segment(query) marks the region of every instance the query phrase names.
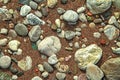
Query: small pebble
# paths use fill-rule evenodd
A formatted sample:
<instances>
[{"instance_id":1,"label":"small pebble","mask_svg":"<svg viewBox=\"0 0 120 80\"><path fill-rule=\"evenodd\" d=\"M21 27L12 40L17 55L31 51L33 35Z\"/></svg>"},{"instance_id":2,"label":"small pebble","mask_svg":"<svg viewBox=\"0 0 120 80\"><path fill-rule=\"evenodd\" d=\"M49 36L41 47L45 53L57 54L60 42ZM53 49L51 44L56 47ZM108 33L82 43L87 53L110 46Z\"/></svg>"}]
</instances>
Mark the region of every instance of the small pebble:
<instances>
[{"instance_id":1,"label":"small pebble","mask_svg":"<svg viewBox=\"0 0 120 80\"><path fill-rule=\"evenodd\" d=\"M41 75L43 78L47 78L49 74L49 73L45 71L45 73L44 71Z\"/></svg>"}]
</instances>

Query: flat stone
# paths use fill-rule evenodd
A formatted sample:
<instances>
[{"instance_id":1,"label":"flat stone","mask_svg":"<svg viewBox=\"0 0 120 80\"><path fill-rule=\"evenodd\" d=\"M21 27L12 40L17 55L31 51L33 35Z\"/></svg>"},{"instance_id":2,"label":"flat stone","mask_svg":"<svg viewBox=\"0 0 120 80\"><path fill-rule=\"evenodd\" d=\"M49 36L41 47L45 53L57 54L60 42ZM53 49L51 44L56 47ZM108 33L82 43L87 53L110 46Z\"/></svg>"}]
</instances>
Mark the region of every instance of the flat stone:
<instances>
[{"instance_id":1,"label":"flat stone","mask_svg":"<svg viewBox=\"0 0 120 80\"><path fill-rule=\"evenodd\" d=\"M20 42L17 40L11 40L8 44L9 49L13 51L17 51L19 46L20 46Z\"/></svg>"},{"instance_id":2,"label":"flat stone","mask_svg":"<svg viewBox=\"0 0 120 80\"><path fill-rule=\"evenodd\" d=\"M49 63L45 62L43 63L44 69L48 72L53 72L54 69L53 68Z\"/></svg>"},{"instance_id":3,"label":"flat stone","mask_svg":"<svg viewBox=\"0 0 120 80\"><path fill-rule=\"evenodd\" d=\"M50 8L54 8L56 5L58 1L59 0L47 0L47 6Z\"/></svg>"},{"instance_id":4,"label":"flat stone","mask_svg":"<svg viewBox=\"0 0 120 80\"><path fill-rule=\"evenodd\" d=\"M57 72L56 74L56 78L59 80L65 80L66 76L66 74L64 73Z\"/></svg>"},{"instance_id":5,"label":"flat stone","mask_svg":"<svg viewBox=\"0 0 120 80\"><path fill-rule=\"evenodd\" d=\"M85 70L88 64L91 63L95 64L98 63L99 59L100 60L102 56L102 49L98 46L96 44L92 44L90 45L85 48L78 49L75 53L75 60L78 64L78 67L83 70Z\"/></svg>"},{"instance_id":6,"label":"flat stone","mask_svg":"<svg viewBox=\"0 0 120 80\"><path fill-rule=\"evenodd\" d=\"M23 5L21 8L20 13L21 16L25 16L31 11L31 7L27 5Z\"/></svg>"}]
</instances>

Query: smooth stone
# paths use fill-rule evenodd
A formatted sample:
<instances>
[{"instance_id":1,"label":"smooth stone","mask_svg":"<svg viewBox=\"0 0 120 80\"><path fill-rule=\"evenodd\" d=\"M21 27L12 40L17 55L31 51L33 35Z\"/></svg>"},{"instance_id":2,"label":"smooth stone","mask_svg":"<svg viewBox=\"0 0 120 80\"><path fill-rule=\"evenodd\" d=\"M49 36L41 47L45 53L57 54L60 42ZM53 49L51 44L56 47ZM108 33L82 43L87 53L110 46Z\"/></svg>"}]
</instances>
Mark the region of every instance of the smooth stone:
<instances>
[{"instance_id":1,"label":"smooth stone","mask_svg":"<svg viewBox=\"0 0 120 80\"><path fill-rule=\"evenodd\" d=\"M65 39L70 40L72 40L75 36L75 32L71 31L65 31L65 35L64 33Z\"/></svg>"},{"instance_id":2,"label":"smooth stone","mask_svg":"<svg viewBox=\"0 0 120 80\"><path fill-rule=\"evenodd\" d=\"M40 3L44 1L45 0L34 0L35 2Z\"/></svg>"},{"instance_id":3,"label":"smooth stone","mask_svg":"<svg viewBox=\"0 0 120 80\"><path fill-rule=\"evenodd\" d=\"M84 22L83 25L82 23L80 27L83 28L87 27L87 26Z\"/></svg>"},{"instance_id":4,"label":"smooth stone","mask_svg":"<svg viewBox=\"0 0 120 80\"><path fill-rule=\"evenodd\" d=\"M61 23L60 19L56 19L55 22L56 25L59 29L61 27Z\"/></svg>"},{"instance_id":5,"label":"smooth stone","mask_svg":"<svg viewBox=\"0 0 120 80\"><path fill-rule=\"evenodd\" d=\"M29 31L29 35L28 33L30 39L32 42L36 42L39 38L41 34L41 29L39 25L35 25L37 26L33 26L33 28Z\"/></svg>"},{"instance_id":6,"label":"smooth stone","mask_svg":"<svg viewBox=\"0 0 120 80\"><path fill-rule=\"evenodd\" d=\"M44 80L38 76L34 76L31 80Z\"/></svg>"},{"instance_id":7,"label":"smooth stone","mask_svg":"<svg viewBox=\"0 0 120 80\"><path fill-rule=\"evenodd\" d=\"M7 45L8 40L5 38L1 39L0 40L0 46L4 46Z\"/></svg>"},{"instance_id":8,"label":"smooth stone","mask_svg":"<svg viewBox=\"0 0 120 80\"><path fill-rule=\"evenodd\" d=\"M120 42L117 41L116 44L119 48L120 46Z\"/></svg>"},{"instance_id":9,"label":"smooth stone","mask_svg":"<svg viewBox=\"0 0 120 80\"><path fill-rule=\"evenodd\" d=\"M108 22L108 24L115 24L113 23L117 21L115 17L116 16L111 16L111 17Z\"/></svg>"},{"instance_id":10,"label":"smooth stone","mask_svg":"<svg viewBox=\"0 0 120 80\"><path fill-rule=\"evenodd\" d=\"M118 29L112 25L106 25L104 28L104 33L110 41L111 40L112 40L118 37L119 35L119 29Z\"/></svg>"},{"instance_id":11,"label":"smooth stone","mask_svg":"<svg viewBox=\"0 0 120 80\"><path fill-rule=\"evenodd\" d=\"M8 68L9 66L10 68L11 62L11 58L8 56L4 56L0 57L0 67L4 69Z\"/></svg>"},{"instance_id":12,"label":"smooth stone","mask_svg":"<svg viewBox=\"0 0 120 80\"><path fill-rule=\"evenodd\" d=\"M102 80L103 76L104 78L104 73L102 71L99 67L95 65L90 63L91 64L88 64L86 69L86 73L88 80Z\"/></svg>"},{"instance_id":13,"label":"smooth stone","mask_svg":"<svg viewBox=\"0 0 120 80\"><path fill-rule=\"evenodd\" d=\"M102 19L100 18L96 19L95 18L93 22L96 24L102 23Z\"/></svg>"},{"instance_id":14,"label":"smooth stone","mask_svg":"<svg viewBox=\"0 0 120 80\"><path fill-rule=\"evenodd\" d=\"M24 71L30 70L32 67L32 60L30 56L26 56L26 57L22 59L19 61L18 62L18 67L19 67Z\"/></svg>"},{"instance_id":15,"label":"smooth stone","mask_svg":"<svg viewBox=\"0 0 120 80\"><path fill-rule=\"evenodd\" d=\"M83 22L87 22L87 19L84 13L80 13L79 16L79 20Z\"/></svg>"},{"instance_id":16,"label":"smooth stone","mask_svg":"<svg viewBox=\"0 0 120 80\"><path fill-rule=\"evenodd\" d=\"M15 25L15 30L18 35L23 36L27 36L28 32L28 30L26 26L24 24L18 23L19 24Z\"/></svg>"},{"instance_id":17,"label":"smooth stone","mask_svg":"<svg viewBox=\"0 0 120 80\"><path fill-rule=\"evenodd\" d=\"M120 13L118 12L114 12L114 15L116 19L119 19L120 15Z\"/></svg>"},{"instance_id":18,"label":"smooth stone","mask_svg":"<svg viewBox=\"0 0 120 80\"><path fill-rule=\"evenodd\" d=\"M89 27L91 28L95 28L95 26L96 26L94 22L90 22L92 23L89 23Z\"/></svg>"},{"instance_id":19,"label":"smooth stone","mask_svg":"<svg viewBox=\"0 0 120 80\"><path fill-rule=\"evenodd\" d=\"M43 66L46 71L49 72L53 72L54 69L53 68L49 63L45 62L43 62Z\"/></svg>"},{"instance_id":20,"label":"smooth stone","mask_svg":"<svg viewBox=\"0 0 120 80\"><path fill-rule=\"evenodd\" d=\"M21 8L20 13L21 16L25 16L31 11L31 7L27 5L23 5Z\"/></svg>"},{"instance_id":21,"label":"smooth stone","mask_svg":"<svg viewBox=\"0 0 120 80\"><path fill-rule=\"evenodd\" d=\"M17 36L17 32L16 34L15 30L10 29L8 33L8 36L14 38L18 37Z\"/></svg>"},{"instance_id":22,"label":"smooth stone","mask_svg":"<svg viewBox=\"0 0 120 80\"><path fill-rule=\"evenodd\" d=\"M49 73L45 71L45 73L44 71L41 75L43 78L47 78L49 74Z\"/></svg>"},{"instance_id":23,"label":"smooth stone","mask_svg":"<svg viewBox=\"0 0 120 80\"><path fill-rule=\"evenodd\" d=\"M78 20L79 16L78 16L77 12L76 12L72 10L67 10L63 15L63 19L69 23L67 24L76 24ZM71 16L72 16L72 17L71 18Z\"/></svg>"},{"instance_id":24,"label":"smooth stone","mask_svg":"<svg viewBox=\"0 0 120 80\"><path fill-rule=\"evenodd\" d=\"M79 42L75 42L74 45L74 47L78 49L79 48L80 48Z\"/></svg>"},{"instance_id":25,"label":"smooth stone","mask_svg":"<svg viewBox=\"0 0 120 80\"><path fill-rule=\"evenodd\" d=\"M102 35L98 32L94 32L93 35L93 37L98 38L102 37L100 36Z\"/></svg>"},{"instance_id":26,"label":"smooth stone","mask_svg":"<svg viewBox=\"0 0 120 80\"><path fill-rule=\"evenodd\" d=\"M17 40L11 40L8 44L9 49L13 51L17 51L19 46L20 46L20 42Z\"/></svg>"},{"instance_id":27,"label":"smooth stone","mask_svg":"<svg viewBox=\"0 0 120 80\"><path fill-rule=\"evenodd\" d=\"M97 14L102 13L106 11L111 7L112 1L113 0L109 0L105 1L107 0L103 0L97 1L99 0L94 0L90 1L92 0L87 0L86 3L87 7L90 11L92 14Z\"/></svg>"},{"instance_id":28,"label":"smooth stone","mask_svg":"<svg viewBox=\"0 0 120 80\"><path fill-rule=\"evenodd\" d=\"M40 72L43 72L44 70L44 68L42 64L38 64L38 68Z\"/></svg>"},{"instance_id":29,"label":"smooth stone","mask_svg":"<svg viewBox=\"0 0 120 80\"><path fill-rule=\"evenodd\" d=\"M112 0L113 4L116 8L120 9L120 5L118 4L120 4L120 0Z\"/></svg>"},{"instance_id":30,"label":"smooth stone","mask_svg":"<svg viewBox=\"0 0 120 80\"><path fill-rule=\"evenodd\" d=\"M116 20L113 24L114 26L120 30L120 23L117 21Z\"/></svg>"},{"instance_id":31,"label":"smooth stone","mask_svg":"<svg viewBox=\"0 0 120 80\"><path fill-rule=\"evenodd\" d=\"M33 14L34 13L31 13L27 15L26 18L29 24L32 25L44 25L46 23L38 17Z\"/></svg>"},{"instance_id":32,"label":"smooth stone","mask_svg":"<svg viewBox=\"0 0 120 80\"><path fill-rule=\"evenodd\" d=\"M46 17L47 17L49 13L48 12L48 7L44 6L42 6L41 9L42 15Z\"/></svg>"},{"instance_id":33,"label":"smooth stone","mask_svg":"<svg viewBox=\"0 0 120 80\"><path fill-rule=\"evenodd\" d=\"M19 71L17 69L11 66L10 69L9 69L12 74L15 74Z\"/></svg>"},{"instance_id":34,"label":"smooth stone","mask_svg":"<svg viewBox=\"0 0 120 80\"><path fill-rule=\"evenodd\" d=\"M114 54L115 54L119 55L120 53L120 48L115 47L111 47L112 50Z\"/></svg>"},{"instance_id":35,"label":"smooth stone","mask_svg":"<svg viewBox=\"0 0 120 80\"><path fill-rule=\"evenodd\" d=\"M75 35L77 36L81 36L81 32L77 32L76 30Z\"/></svg>"},{"instance_id":36,"label":"smooth stone","mask_svg":"<svg viewBox=\"0 0 120 80\"><path fill-rule=\"evenodd\" d=\"M64 13L65 13L65 9L59 7L60 8L57 8L58 15L59 13L60 15Z\"/></svg>"},{"instance_id":37,"label":"smooth stone","mask_svg":"<svg viewBox=\"0 0 120 80\"><path fill-rule=\"evenodd\" d=\"M57 72L56 74L56 78L59 80L65 80L66 76L66 74L64 73Z\"/></svg>"},{"instance_id":38,"label":"smooth stone","mask_svg":"<svg viewBox=\"0 0 120 80\"><path fill-rule=\"evenodd\" d=\"M50 36L45 38L38 44L38 50L42 53L48 56L52 56L51 55L55 54L60 51L61 47L61 43L58 37L54 36Z\"/></svg>"},{"instance_id":39,"label":"smooth stone","mask_svg":"<svg viewBox=\"0 0 120 80\"><path fill-rule=\"evenodd\" d=\"M62 29L61 33L57 33L58 37L62 38L66 37L63 35L65 35L65 31L63 30Z\"/></svg>"},{"instance_id":40,"label":"smooth stone","mask_svg":"<svg viewBox=\"0 0 120 80\"><path fill-rule=\"evenodd\" d=\"M74 76L73 79L74 80L78 80L78 76Z\"/></svg>"},{"instance_id":41,"label":"smooth stone","mask_svg":"<svg viewBox=\"0 0 120 80\"><path fill-rule=\"evenodd\" d=\"M57 56L54 54L52 55L48 58L48 63L52 65L56 64L58 61Z\"/></svg>"},{"instance_id":42,"label":"smooth stone","mask_svg":"<svg viewBox=\"0 0 120 80\"><path fill-rule=\"evenodd\" d=\"M58 0L47 0L47 6L50 8L54 8L58 2Z\"/></svg>"},{"instance_id":43,"label":"smooth stone","mask_svg":"<svg viewBox=\"0 0 120 80\"><path fill-rule=\"evenodd\" d=\"M27 4L28 5L31 0L19 0L19 3L23 4Z\"/></svg>"},{"instance_id":44,"label":"smooth stone","mask_svg":"<svg viewBox=\"0 0 120 80\"><path fill-rule=\"evenodd\" d=\"M29 5L32 9L36 10L34 9L37 9L38 5L36 2L32 1L30 1Z\"/></svg>"},{"instance_id":45,"label":"smooth stone","mask_svg":"<svg viewBox=\"0 0 120 80\"><path fill-rule=\"evenodd\" d=\"M18 76L16 75L12 75L12 80L17 80L18 78Z\"/></svg>"},{"instance_id":46,"label":"smooth stone","mask_svg":"<svg viewBox=\"0 0 120 80\"><path fill-rule=\"evenodd\" d=\"M106 79L107 80L119 80L120 78L120 57L116 57L118 58L112 58L104 62L102 66L101 67L101 68L105 75Z\"/></svg>"},{"instance_id":47,"label":"smooth stone","mask_svg":"<svg viewBox=\"0 0 120 80\"><path fill-rule=\"evenodd\" d=\"M77 9L77 13L79 14L84 12L86 9L85 7L81 7Z\"/></svg>"},{"instance_id":48,"label":"smooth stone","mask_svg":"<svg viewBox=\"0 0 120 80\"><path fill-rule=\"evenodd\" d=\"M88 64L90 63L97 64L101 58L102 56L102 49L98 46L96 44L92 44L90 45L85 48L78 49L75 53L75 60L78 64L78 66L81 70L85 70Z\"/></svg>"},{"instance_id":49,"label":"smooth stone","mask_svg":"<svg viewBox=\"0 0 120 80\"><path fill-rule=\"evenodd\" d=\"M18 49L17 52L13 52L13 54L20 55L21 55L23 51L21 50L23 49Z\"/></svg>"},{"instance_id":50,"label":"smooth stone","mask_svg":"<svg viewBox=\"0 0 120 80\"><path fill-rule=\"evenodd\" d=\"M0 33L1 34L7 35L8 31L9 30L5 28L1 28Z\"/></svg>"},{"instance_id":51,"label":"smooth stone","mask_svg":"<svg viewBox=\"0 0 120 80\"><path fill-rule=\"evenodd\" d=\"M42 17L42 13L39 11L35 11L35 15L39 17L40 19Z\"/></svg>"}]
</instances>

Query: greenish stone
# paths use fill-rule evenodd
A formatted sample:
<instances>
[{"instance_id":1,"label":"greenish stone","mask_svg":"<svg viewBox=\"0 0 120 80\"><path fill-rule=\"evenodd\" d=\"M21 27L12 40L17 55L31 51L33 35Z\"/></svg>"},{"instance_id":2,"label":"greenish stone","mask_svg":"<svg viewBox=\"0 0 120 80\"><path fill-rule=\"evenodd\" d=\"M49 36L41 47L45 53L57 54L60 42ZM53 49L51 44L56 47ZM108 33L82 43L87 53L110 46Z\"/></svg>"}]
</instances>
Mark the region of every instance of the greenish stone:
<instances>
[{"instance_id":1,"label":"greenish stone","mask_svg":"<svg viewBox=\"0 0 120 80\"><path fill-rule=\"evenodd\" d=\"M93 21L93 18L89 16L86 16L88 21L91 22Z\"/></svg>"},{"instance_id":2,"label":"greenish stone","mask_svg":"<svg viewBox=\"0 0 120 80\"><path fill-rule=\"evenodd\" d=\"M12 80L11 76L8 74L4 72L0 71L0 80Z\"/></svg>"},{"instance_id":3,"label":"greenish stone","mask_svg":"<svg viewBox=\"0 0 120 80\"><path fill-rule=\"evenodd\" d=\"M36 44L37 43L31 43L32 47L32 49L37 50L38 50L38 48Z\"/></svg>"}]
</instances>

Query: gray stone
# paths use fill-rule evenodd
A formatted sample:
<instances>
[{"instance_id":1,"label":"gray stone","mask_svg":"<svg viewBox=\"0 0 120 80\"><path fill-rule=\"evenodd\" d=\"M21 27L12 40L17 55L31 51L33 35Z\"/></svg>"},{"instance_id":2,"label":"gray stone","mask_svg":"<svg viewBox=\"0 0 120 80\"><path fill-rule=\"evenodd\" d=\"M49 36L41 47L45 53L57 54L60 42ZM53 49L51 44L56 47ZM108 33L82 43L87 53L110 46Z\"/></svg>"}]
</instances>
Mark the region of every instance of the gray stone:
<instances>
[{"instance_id":1,"label":"gray stone","mask_svg":"<svg viewBox=\"0 0 120 80\"><path fill-rule=\"evenodd\" d=\"M58 14L62 14L65 13L65 9L59 7L58 9L57 7L57 10Z\"/></svg>"},{"instance_id":2,"label":"gray stone","mask_svg":"<svg viewBox=\"0 0 120 80\"><path fill-rule=\"evenodd\" d=\"M117 8L120 9L120 5L118 4L120 4L120 0L111 0L113 1L113 5Z\"/></svg>"},{"instance_id":3,"label":"gray stone","mask_svg":"<svg viewBox=\"0 0 120 80\"><path fill-rule=\"evenodd\" d=\"M59 80L65 80L66 76L66 74L64 73L57 72L56 74L56 78Z\"/></svg>"},{"instance_id":4,"label":"gray stone","mask_svg":"<svg viewBox=\"0 0 120 80\"><path fill-rule=\"evenodd\" d=\"M31 11L31 7L27 5L23 5L21 8L20 13L21 16L25 16Z\"/></svg>"},{"instance_id":5,"label":"gray stone","mask_svg":"<svg viewBox=\"0 0 120 80\"><path fill-rule=\"evenodd\" d=\"M35 11L35 15L39 17L40 19L42 17L42 13L39 11Z\"/></svg>"},{"instance_id":6,"label":"gray stone","mask_svg":"<svg viewBox=\"0 0 120 80\"><path fill-rule=\"evenodd\" d=\"M41 9L42 15L46 17L47 15L48 17L48 7L44 6L42 6Z\"/></svg>"},{"instance_id":7,"label":"gray stone","mask_svg":"<svg viewBox=\"0 0 120 80\"><path fill-rule=\"evenodd\" d=\"M91 64L88 64L86 69L86 73L88 80L102 80L103 76L104 78L104 73L102 71L99 67L95 65L90 63Z\"/></svg>"},{"instance_id":8,"label":"gray stone","mask_svg":"<svg viewBox=\"0 0 120 80\"><path fill-rule=\"evenodd\" d=\"M47 78L49 74L49 73L45 71L45 73L44 71L41 75L43 78Z\"/></svg>"},{"instance_id":9,"label":"gray stone","mask_svg":"<svg viewBox=\"0 0 120 80\"><path fill-rule=\"evenodd\" d=\"M24 24L18 23L19 24L15 25L15 30L18 35L22 36L26 36L28 34L28 30L26 26Z\"/></svg>"},{"instance_id":10,"label":"gray stone","mask_svg":"<svg viewBox=\"0 0 120 80\"><path fill-rule=\"evenodd\" d=\"M4 28L2 28L1 27L0 34L2 34L6 35L8 33L8 29Z\"/></svg>"},{"instance_id":11,"label":"gray stone","mask_svg":"<svg viewBox=\"0 0 120 80\"><path fill-rule=\"evenodd\" d=\"M5 38L1 39L0 40L0 46L4 46L7 45L8 40Z\"/></svg>"},{"instance_id":12,"label":"gray stone","mask_svg":"<svg viewBox=\"0 0 120 80\"><path fill-rule=\"evenodd\" d=\"M23 4L27 4L28 5L30 1L33 1L31 0L19 0L19 3Z\"/></svg>"},{"instance_id":13,"label":"gray stone","mask_svg":"<svg viewBox=\"0 0 120 80\"><path fill-rule=\"evenodd\" d=\"M33 9L37 9L38 5L36 2L32 1L30 1L29 6Z\"/></svg>"},{"instance_id":14,"label":"gray stone","mask_svg":"<svg viewBox=\"0 0 120 80\"><path fill-rule=\"evenodd\" d=\"M4 56L0 57L0 67L4 69L8 68L11 64L11 58L8 56Z\"/></svg>"},{"instance_id":15,"label":"gray stone","mask_svg":"<svg viewBox=\"0 0 120 80\"><path fill-rule=\"evenodd\" d=\"M95 18L93 22L96 24L101 23L102 23L102 19L100 18L96 19Z\"/></svg>"},{"instance_id":16,"label":"gray stone","mask_svg":"<svg viewBox=\"0 0 120 80\"><path fill-rule=\"evenodd\" d=\"M85 7L81 7L77 9L77 13L82 13L87 9Z\"/></svg>"},{"instance_id":17,"label":"gray stone","mask_svg":"<svg viewBox=\"0 0 120 80\"><path fill-rule=\"evenodd\" d=\"M109 40L112 40L118 37L119 35L119 29L118 29L112 25L109 25L105 26L104 30L104 34L107 36Z\"/></svg>"},{"instance_id":18,"label":"gray stone","mask_svg":"<svg viewBox=\"0 0 120 80\"><path fill-rule=\"evenodd\" d=\"M76 24L79 16L78 15L75 11L71 10L67 10L63 15L63 19L69 23L67 24Z\"/></svg>"},{"instance_id":19,"label":"gray stone","mask_svg":"<svg viewBox=\"0 0 120 80\"><path fill-rule=\"evenodd\" d=\"M87 0L86 3L87 7L90 11L91 12L94 14L97 14L102 13L106 11L111 7L112 1L113 0L98 0L100 1L96 0L94 0L90 1L92 0Z\"/></svg>"},{"instance_id":20,"label":"gray stone","mask_svg":"<svg viewBox=\"0 0 120 80\"><path fill-rule=\"evenodd\" d=\"M20 44L21 43L17 40L11 40L8 44L9 49L13 51L17 51Z\"/></svg>"},{"instance_id":21,"label":"gray stone","mask_svg":"<svg viewBox=\"0 0 120 80\"><path fill-rule=\"evenodd\" d=\"M61 0L62 5L63 4L65 4L69 1L67 0Z\"/></svg>"},{"instance_id":22,"label":"gray stone","mask_svg":"<svg viewBox=\"0 0 120 80\"><path fill-rule=\"evenodd\" d=\"M95 38L100 38L101 36L102 35L98 32L94 32L93 35Z\"/></svg>"},{"instance_id":23,"label":"gray stone","mask_svg":"<svg viewBox=\"0 0 120 80\"><path fill-rule=\"evenodd\" d=\"M9 69L12 74L15 74L19 71L17 69L11 66Z\"/></svg>"},{"instance_id":24,"label":"gray stone","mask_svg":"<svg viewBox=\"0 0 120 80\"><path fill-rule=\"evenodd\" d=\"M80 13L79 16L79 20L83 22L87 22L87 19L84 13Z\"/></svg>"},{"instance_id":25,"label":"gray stone","mask_svg":"<svg viewBox=\"0 0 120 80\"><path fill-rule=\"evenodd\" d=\"M45 22L36 16L32 13L31 13L27 15L26 18L29 24L32 25L44 25L45 23Z\"/></svg>"},{"instance_id":26,"label":"gray stone","mask_svg":"<svg viewBox=\"0 0 120 80\"><path fill-rule=\"evenodd\" d=\"M42 53L48 56L50 56L57 53L59 50L60 52L61 46L61 44L59 38L55 36L50 36L48 37L47 37L41 41L38 45L38 50Z\"/></svg>"},{"instance_id":27,"label":"gray stone","mask_svg":"<svg viewBox=\"0 0 120 80\"><path fill-rule=\"evenodd\" d=\"M108 22L110 24L115 24L113 23L117 21L115 17L116 16L111 16L111 17Z\"/></svg>"},{"instance_id":28,"label":"gray stone","mask_svg":"<svg viewBox=\"0 0 120 80\"><path fill-rule=\"evenodd\" d=\"M38 76L36 76L31 79L32 80L41 80L43 79Z\"/></svg>"},{"instance_id":29,"label":"gray stone","mask_svg":"<svg viewBox=\"0 0 120 80\"><path fill-rule=\"evenodd\" d=\"M41 29L39 25L35 25L37 26L33 26L33 28L29 31L29 35L28 33L30 39L32 42L36 42L39 38L41 34Z\"/></svg>"},{"instance_id":30,"label":"gray stone","mask_svg":"<svg viewBox=\"0 0 120 80\"><path fill-rule=\"evenodd\" d=\"M54 69L53 68L49 63L45 62L43 64L44 69L48 72L53 72Z\"/></svg>"},{"instance_id":31,"label":"gray stone","mask_svg":"<svg viewBox=\"0 0 120 80\"><path fill-rule=\"evenodd\" d=\"M54 54L52 55L48 58L48 63L52 65L56 64L58 61L57 56Z\"/></svg>"},{"instance_id":32,"label":"gray stone","mask_svg":"<svg viewBox=\"0 0 120 80\"><path fill-rule=\"evenodd\" d=\"M116 57L118 58L112 58L104 62L102 66L101 67L101 68L105 75L106 79L107 80L119 80L120 78L120 57Z\"/></svg>"},{"instance_id":33,"label":"gray stone","mask_svg":"<svg viewBox=\"0 0 120 80\"><path fill-rule=\"evenodd\" d=\"M78 49L79 47L80 49L79 42L75 42L74 45L74 47Z\"/></svg>"},{"instance_id":34,"label":"gray stone","mask_svg":"<svg viewBox=\"0 0 120 80\"><path fill-rule=\"evenodd\" d=\"M65 31L65 35L64 35L67 40L72 40L75 36L75 32L71 31Z\"/></svg>"},{"instance_id":35,"label":"gray stone","mask_svg":"<svg viewBox=\"0 0 120 80\"><path fill-rule=\"evenodd\" d=\"M78 49L75 53L75 60L78 64L78 67L83 70L85 70L88 64L91 63L95 64L98 63L99 59L100 60L102 56L102 49L98 46L96 44L92 44L90 45L85 48Z\"/></svg>"}]
</instances>

